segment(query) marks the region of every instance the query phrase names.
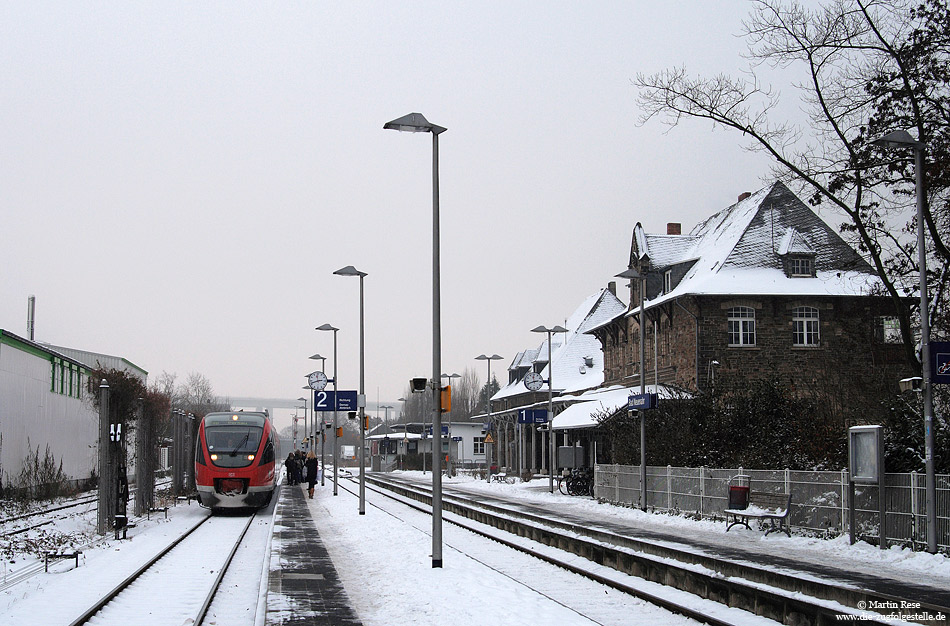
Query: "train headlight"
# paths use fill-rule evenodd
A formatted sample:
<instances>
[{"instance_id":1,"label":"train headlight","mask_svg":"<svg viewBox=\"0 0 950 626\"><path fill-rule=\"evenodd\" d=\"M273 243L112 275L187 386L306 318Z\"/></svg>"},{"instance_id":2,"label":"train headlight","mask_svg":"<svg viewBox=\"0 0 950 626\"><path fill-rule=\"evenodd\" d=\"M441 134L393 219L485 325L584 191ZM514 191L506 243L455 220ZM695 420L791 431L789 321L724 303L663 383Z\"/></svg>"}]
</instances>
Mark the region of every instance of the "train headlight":
<instances>
[{"instance_id":1,"label":"train headlight","mask_svg":"<svg viewBox=\"0 0 950 626\"><path fill-rule=\"evenodd\" d=\"M251 454L247 456L247 458L249 461L253 461L255 457L255 455Z\"/></svg>"},{"instance_id":2,"label":"train headlight","mask_svg":"<svg viewBox=\"0 0 950 626\"><path fill-rule=\"evenodd\" d=\"M216 454L211 454L210 457L212 461L214 461L218 460L218 455Z\"/></svg>"}]
</instances>

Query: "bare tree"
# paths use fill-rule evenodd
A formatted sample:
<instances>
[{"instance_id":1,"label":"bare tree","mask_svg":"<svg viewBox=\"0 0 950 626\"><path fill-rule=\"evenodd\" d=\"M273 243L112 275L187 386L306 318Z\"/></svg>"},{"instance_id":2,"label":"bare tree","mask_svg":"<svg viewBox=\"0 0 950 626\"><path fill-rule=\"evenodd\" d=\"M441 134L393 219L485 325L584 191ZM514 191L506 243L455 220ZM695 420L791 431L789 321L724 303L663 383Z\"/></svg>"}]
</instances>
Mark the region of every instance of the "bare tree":
<instances>
[{"instance_id":1,"label":"bare tree","mask_svg":"<svg viewBox=\"0 0 950 626\"><path fill-rule=\"evenodd\" d=\"M715 126L740 131L748 140L748 149L768 153L775 161L774 175L803 188L813 205L829 206L846 216L841 228L878 272L899 318L907 362L915 369L921 367L914 350L914 302L906 297L914 292L912 277L917 274L912 154L886 153L871 143L877 137L897 128L913 128L930 153L927 172L929 200L924 215L929 236L930 282L936 293L932 300L934 328L946 330L946 285L950 262L947 246L950 134L950 45L950 17L945 0L928 0L919 6L905 0L833 0L815 10L781 0L757 0L743 31L749 45L749 69L744 77L717 76L712 78L691 77L681 68L636 77L634 84L640 88L641 124L657 117L674 126L684 118L709 119ZM777 107L784 102L780 93L763 86L760 76L763 64L786 70L801 70L802 81L793 85L809 117L807 126L797 126L782 118Z\"/></svg>"}]
</instances>

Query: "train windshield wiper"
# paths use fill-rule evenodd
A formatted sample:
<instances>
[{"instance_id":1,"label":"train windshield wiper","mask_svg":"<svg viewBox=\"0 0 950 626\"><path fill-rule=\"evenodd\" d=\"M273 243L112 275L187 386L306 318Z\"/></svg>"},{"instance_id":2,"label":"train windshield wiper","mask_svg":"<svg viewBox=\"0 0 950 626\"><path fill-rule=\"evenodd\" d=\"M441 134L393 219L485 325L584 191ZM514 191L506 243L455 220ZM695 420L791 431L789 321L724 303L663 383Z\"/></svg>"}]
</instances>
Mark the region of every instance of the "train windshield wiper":
<instances>
[{"instance_id":1,"label":"train windshield wiper","mask_svg":"<svg viewBox=\"0 0 950 626\"><path fill-rule=\"evenodd\" d=\"M238 444L236 448L229 453L232 457L236 456L238 452L244 445L244 444L248 442L249 438L250 430L244 436L244 437Z\"/></svg>"}]
</instances>

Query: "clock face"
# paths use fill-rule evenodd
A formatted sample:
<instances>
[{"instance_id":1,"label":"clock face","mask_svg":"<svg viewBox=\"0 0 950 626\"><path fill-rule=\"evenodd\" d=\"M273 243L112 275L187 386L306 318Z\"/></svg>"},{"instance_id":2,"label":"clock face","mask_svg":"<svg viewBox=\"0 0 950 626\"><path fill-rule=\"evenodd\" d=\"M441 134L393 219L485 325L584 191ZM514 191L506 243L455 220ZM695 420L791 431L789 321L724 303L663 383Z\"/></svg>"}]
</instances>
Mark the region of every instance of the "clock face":
<instances>
[{"instance_id":1,"label":"clock face","mask_svg":"<svg viewBox=\"0 0 950 626\"><path fill-rule=\"evenodd\" d=\"M319 371L315 371L308 376L309 385L313 390L322 391L327 384L328 380L325 374Z\"/></svg>"},{"instance_id":2,"label":"clock face","mask_svg":"<svg viewBox=\"0 0 950 626\"><path fill-rule=\"evenodd\" d=\"M532 391L538 391L542 386L544 381L542 376L535 372L530 372L524 376L524 383L527 388Z\"/></svg>"}]
</instances>

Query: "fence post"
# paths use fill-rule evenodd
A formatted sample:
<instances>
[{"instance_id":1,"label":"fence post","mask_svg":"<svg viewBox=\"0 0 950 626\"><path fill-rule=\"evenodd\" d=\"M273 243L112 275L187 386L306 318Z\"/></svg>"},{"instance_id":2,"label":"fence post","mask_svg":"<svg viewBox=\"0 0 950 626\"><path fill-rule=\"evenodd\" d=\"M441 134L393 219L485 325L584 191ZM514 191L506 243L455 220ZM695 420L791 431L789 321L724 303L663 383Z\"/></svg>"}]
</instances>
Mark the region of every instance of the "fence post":
<instances>
[{"instance_id":1,"label":"fence post","mask_svg":"<svg viewBox=\"0 0 950 626\"><path fill-rule=\"evenodd\" d=\"M910 472L910 508L911 530L912 538L910 544L917 550L917 539L920 528L920 519L917 514L917 471Z\"/></svg>"},{"instance_id":2,"label":"fence post","mask_svg":"<svg viewBox=\"0 0 950 626\"><path fill-rule=\"evenodd\" d=\"M784 473L785 493L791 493L790 482L790 470L787 468L785 468Z\"/></svg>"},{"instance_id":3,"label":"fence post","mask_svg":"<svg viewBox=\"0 0 950 626\"><path fill-rule=\"evenodd\" d=\"M668 510L673 510L672 497L672 470L671 465L667 465L667 483L668 505Z\"/></svg>"},{"instance_id":4,"label":"fence post","mask_svg":"<svg viewBox=\"0 0 950 626\"><path fill-rule=\"evenodd\" d=\"M847 498L848 476L847 470L841 470L841 505L840 509L841 527L842 533L846 526Z\"/></svg>"},{"instance_id":5,"label":"fence post","mask_svg":"<svg viewBox=\"0 0 950 626\"><path fill-rule=\"evenodd\" d=\"M705 475L706 467L702 466L700 469L700 517L702 520L705 516L705 509L704 505L705 495Z\"/></svg>"}]
</instances>

